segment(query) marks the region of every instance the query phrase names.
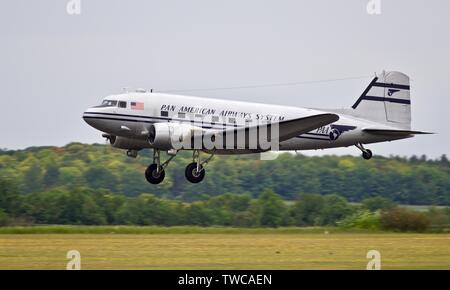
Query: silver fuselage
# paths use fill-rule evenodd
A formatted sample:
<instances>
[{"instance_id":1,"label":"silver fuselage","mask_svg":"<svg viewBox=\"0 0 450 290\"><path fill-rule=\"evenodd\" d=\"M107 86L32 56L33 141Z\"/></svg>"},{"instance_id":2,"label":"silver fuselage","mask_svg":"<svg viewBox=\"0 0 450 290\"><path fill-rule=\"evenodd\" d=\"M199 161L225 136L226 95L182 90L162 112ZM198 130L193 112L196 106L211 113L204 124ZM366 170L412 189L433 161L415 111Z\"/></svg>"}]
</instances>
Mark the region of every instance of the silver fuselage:
<instances>
[{"instance_id":1,"label":"silver fuselage","mask_svg":"<svg viewBox=\"0 0 450 290\"><path fill-rule=\"evenodd\" d=\"M109 96L104 99L119 102L126 102L126 107L112 106L98 106L87 109L83 115L84 120L91 126L108 134L142 141L146 148L153 147L145 141L151 124L159 122L173 122L190 124L208 130L221 130L229 128L246 126L255 122L274 122L311 116L324 113L333 113L339 115L339 120L335 123L324 126L279 143L279 150L302 150L321 149L352 146L359 143L366 144L407 138L412 136L404 137L384 135L374 135L363 132L363 129L375 127L390 129L389 126L353 116L345 110L330 110L312 109L288 106L216 99L157 93L133 92ZM139 108L131 108L131 103L144 104ZM249 153L237 149L226 153Z\"/></svg>"}]
</instances>

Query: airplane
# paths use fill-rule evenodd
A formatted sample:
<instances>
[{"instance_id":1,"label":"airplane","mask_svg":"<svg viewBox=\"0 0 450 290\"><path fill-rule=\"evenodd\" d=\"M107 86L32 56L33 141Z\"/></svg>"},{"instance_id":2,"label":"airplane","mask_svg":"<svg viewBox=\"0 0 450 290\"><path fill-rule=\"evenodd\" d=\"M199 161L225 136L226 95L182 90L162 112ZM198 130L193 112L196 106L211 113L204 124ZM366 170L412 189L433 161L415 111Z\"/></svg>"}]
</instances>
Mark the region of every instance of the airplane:
<instances>
[{"instance_id":1,"label":"airplane","mask_svg":"<svg viewBox=\"0 0 450 290\"><path fill-rule=\"evenodd\" d=\"M216 99L160 93L139 89L105 97L101 104L87 109L82 116L85 122L96 129L100 130L113 147L127 150L127 156L136 158L140 149L153 148L153 163L148 166L145 172L145 177L150 184L159 184L164 180L165 170L172 159L182 150L192 150L192 162L185 167L185 178L192 183L199 183L205 178L205 166L215 154L247 154L271 151L293 151L355 146L361 151L364 159L372 159L373 153L363 145L409 138L415 135L432 133L411 130L410 77L400 72L391 71L376 75L350 109L317 109ZM167 161L161 162L161 151L167 152ZM205 160L200 158L201 152L209 155Z\"/></svg>"}]
</instances>

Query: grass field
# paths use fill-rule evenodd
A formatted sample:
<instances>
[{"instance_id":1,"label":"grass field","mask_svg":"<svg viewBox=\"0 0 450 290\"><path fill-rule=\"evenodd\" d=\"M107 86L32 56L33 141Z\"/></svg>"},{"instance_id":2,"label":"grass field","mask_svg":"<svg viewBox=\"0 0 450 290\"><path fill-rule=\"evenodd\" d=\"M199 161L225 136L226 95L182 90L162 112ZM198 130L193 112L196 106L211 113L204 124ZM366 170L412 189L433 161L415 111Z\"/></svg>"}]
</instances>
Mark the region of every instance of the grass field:
<instances>
[{"instance_id":1,"label":"grass field","mask_svg":"<svg viewBox=\"0 0 450 290\"><path fill-rule=\"evenodd\" d=\"M81 254L81 269L365 269L368 261L366 255L368 251L374 249L380 251L383 269L450 269L450 234L356 233L325 231L321 229L263 229L251 230L215 228L186 228L182 229L125 227L115 228L117 233L112 233L111 228L91 228L90 233L77 234L74 226L71 234L47 233L41 227L40 233L28 234L23 229L21 234L11 234L5 229L0 230L0 269L65 269L67 261L66 254L69 250L78 250ZM88 229L88 226L77 229ZM124 235L126 229L129 233ZM142 229L138 234L137 229Z\"/></svg>"}]
</instances>

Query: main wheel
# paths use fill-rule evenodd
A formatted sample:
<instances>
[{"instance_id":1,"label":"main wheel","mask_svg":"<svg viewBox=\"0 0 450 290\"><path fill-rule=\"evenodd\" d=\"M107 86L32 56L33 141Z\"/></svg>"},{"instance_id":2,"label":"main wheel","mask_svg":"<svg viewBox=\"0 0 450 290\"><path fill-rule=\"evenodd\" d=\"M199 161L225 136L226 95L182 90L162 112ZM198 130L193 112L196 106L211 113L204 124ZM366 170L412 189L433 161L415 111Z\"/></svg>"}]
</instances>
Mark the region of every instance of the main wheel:
<instances>
[{"instance_id":1,"label":"main wheel","mask_svg":"<svg viewBox=\"0 0 450 290\"><path fill-rule=\"evenodd\" d=\"M205 174L205 171L201 165L200 164L200 169L201 170L197 171L197 163L193 162L195 163L191 163L186 167L185 172L186 179L192 183L197 183L201 182L204 178Z\"/></svg>"},{"instance_id":2,"label":"main wheel","mask_svg":"<svg viewBox=\"0 0 450 290\"><path fill-rule=\"evenodd\" d=\"M367 160L371 159L373 155L371 150L367 149L364 152L363 150L362 157Z\"/></svg>"},{"instance_id":3,"label":"main wheel","mask_svg":"<svg viewBox=\"0 0 450 290\"><path fill-rule=\"evenodd\" d=\"M165 175L165 171L164 170L160 170L160 172L157 172L157 164L153 164L149 165L145 172L145 177L148 182L152 184L157 184L161 183L164 179Z\"/></svg>"}]
</instances>

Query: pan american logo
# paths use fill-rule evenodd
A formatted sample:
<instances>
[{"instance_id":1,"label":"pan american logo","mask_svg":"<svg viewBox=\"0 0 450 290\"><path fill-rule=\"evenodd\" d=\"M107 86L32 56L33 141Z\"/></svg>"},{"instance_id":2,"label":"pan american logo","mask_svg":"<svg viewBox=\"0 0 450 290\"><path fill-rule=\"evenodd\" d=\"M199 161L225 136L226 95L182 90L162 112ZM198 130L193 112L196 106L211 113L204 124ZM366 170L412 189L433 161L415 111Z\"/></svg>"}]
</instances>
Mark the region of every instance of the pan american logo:
<instances>
[{"instance_id":1,"label":"pan american logo","mask_svg":"<svg viewBox=\"0 0 450 290\"><path fill-rule=\"evenodd\" d=\"M335 141L344 133L356 129L356 126L341 125L333 124L332 125L326 126L321 127L313 131L304 134L298 137L302 139L317 140L331 141Z\"/></svg>"},{"instance_id":2,"label":"pan american logo","mask_svg":"<svg viewBox=\"0 0 450 290\"><path fill-rule=\"evenodd\" d=\"M395 89L389 89L388 92L388 96L391 96L400 91L401 90Z\"/></svg>"},{"instance_id":3,"label":"pan american logo","mask_svg":"<svg viewBox=\"0 0 450 290\"><path fill-rule=\"evenodd\" d=\"M339 125L330 125L330 130L329 137L331 141L335 141L336 140L340 137L342 133L353 130L357 127L353 126Z\"/></svg>"}]
</instances>

